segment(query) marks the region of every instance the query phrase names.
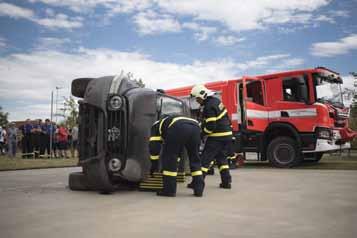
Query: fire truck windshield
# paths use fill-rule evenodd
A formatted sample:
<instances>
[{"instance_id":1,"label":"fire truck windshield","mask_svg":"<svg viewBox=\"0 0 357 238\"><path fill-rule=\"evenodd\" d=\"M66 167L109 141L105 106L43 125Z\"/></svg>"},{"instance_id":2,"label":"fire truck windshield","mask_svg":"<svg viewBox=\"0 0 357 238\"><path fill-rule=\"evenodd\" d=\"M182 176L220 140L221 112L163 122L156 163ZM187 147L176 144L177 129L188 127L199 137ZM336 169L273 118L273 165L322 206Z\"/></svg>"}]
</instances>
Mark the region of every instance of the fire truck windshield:
<instances>
[{"instance_id":1,"label":"fire truck windshield","mask_svg":"<svg viewBox=\"0 0 357 238\"><path fill-rule=\"evenodd\" d=\"M313 74L315 88L316 90L316 101L319 102L324 103L328 103L334 106L339 107L344 107L343 103L342 90L341 86L342 82L333 77L330 77L320 73L315 73L317 74Z\"/></svg>"}]
</instances>

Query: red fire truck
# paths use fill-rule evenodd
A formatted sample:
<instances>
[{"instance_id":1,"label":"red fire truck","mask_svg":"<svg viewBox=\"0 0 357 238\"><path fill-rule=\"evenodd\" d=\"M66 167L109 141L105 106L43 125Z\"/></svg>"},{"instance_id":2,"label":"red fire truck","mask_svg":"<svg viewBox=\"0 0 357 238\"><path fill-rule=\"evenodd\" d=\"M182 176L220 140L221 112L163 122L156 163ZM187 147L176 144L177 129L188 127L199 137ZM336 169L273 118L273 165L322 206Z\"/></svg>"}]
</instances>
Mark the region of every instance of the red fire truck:
<instances>
[{"instance_id":1,"label":"red fire truck","mask_svg":"<svg viewBox=\"0 0 357 238\"><path fill-rule=\"evenodd\" d=\"M312 69L291 71L253 77L247 76L237 79L207 83L206 87L216 92L217 96L221 98L226 107L233 126L236 152L257 152L259 160L269 160L272 165L278 167L291 167L297 165L304 159L314 161L319 161L325 152L350 148L350 142L357 134L349 128L348 122L349 114L349 108L344 107L341 86L342 80L338 73L323 67L319 67ZM178 88L164 91L169 95L183 99L190 106L193 117L198 117L200 107L190 95L192 86Z\"/></svg>"}]
</instances>

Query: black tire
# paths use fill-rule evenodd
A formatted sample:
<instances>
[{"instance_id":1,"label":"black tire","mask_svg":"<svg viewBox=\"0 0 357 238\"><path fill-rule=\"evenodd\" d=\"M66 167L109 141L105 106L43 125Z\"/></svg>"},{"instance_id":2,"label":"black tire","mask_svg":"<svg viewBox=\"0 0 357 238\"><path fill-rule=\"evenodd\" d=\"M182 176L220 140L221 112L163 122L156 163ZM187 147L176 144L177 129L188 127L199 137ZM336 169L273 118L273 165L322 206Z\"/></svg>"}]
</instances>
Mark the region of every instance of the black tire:
<instances>
[{"instance_id":1,"label":"black tire","mask_svg":"<svg viewBox=\"0 0 357 238\"><path fill-rule=\"evenodd\" d=\"M310 153L304 154L304 162L312 162L316 163L320 161L323 156L324 153L322 152L319 152L315 153Z\"/></svg>"},{"instance_id":2,"label":"black tire","mask_svg":"<svg viewBox=\"0 0 357 238\"><path fill-rule=\"evenodd\" d=\"M104 159L102 159L98 161L93 161L87 164L83 165L83 169L87 179L88 183L93 189L94 190L98 191L103 194L108 194L112 193L116 190L116 186L113 183L109 175L107 167L106 167Z\"/></svg>"},{"instance_id":3,"label":"black tire","mask_svg":"<svg viewBox=\"0 0 357 238\"><path fill-rule=\"evenodd\" d=\"M68 183L70 189L76 191L84 191L91 190L88 184L87 178L86 177L84 173L80 172L74 172L69 174L69 178Z\"/></svg>"},{"instance_id":4,"label":"black tire","mask_svg":"<svg viewBox=\"0 0 357 238\"><path fill-rule=\"evenodd\" d=\"M87 87L89 83L93 78L78 78L73 80L71 86L71 91L72 95L77 97L84 98L84 97L86 90Z\"/></svg>"},{"instance_id":5,"label":"black tire","mask_svg":"<svg viewBox=\"0 0 357 238\"><path fill-rule=\"evenodd\" d=\"M301 163L302 159L303 158L301 153L297 142L293 139L289 137L277 137L271 141L267 148L267 157L270 162L274 167L283 168L289 168L297 165Z\"/></svg>"}]
</instances>

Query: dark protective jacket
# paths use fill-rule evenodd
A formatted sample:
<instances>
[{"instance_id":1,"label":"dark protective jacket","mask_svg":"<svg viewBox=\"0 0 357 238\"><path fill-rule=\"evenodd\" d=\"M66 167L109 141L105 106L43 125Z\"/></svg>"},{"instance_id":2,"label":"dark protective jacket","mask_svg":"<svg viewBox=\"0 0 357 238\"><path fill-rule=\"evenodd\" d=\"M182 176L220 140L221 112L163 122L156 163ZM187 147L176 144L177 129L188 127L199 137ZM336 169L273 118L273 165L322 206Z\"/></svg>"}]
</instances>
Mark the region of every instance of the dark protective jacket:
<instances>
[{"instance_id":1,"label":"dark protective jacket","mask_svg":"<svg viewBox=\"0 0 357 238\"><path fill-rule=\"evenodd\" d=\"M221 101L218 98L209 96L204 100L202 117L202 123L201 127L204 135L207 135L208 139L223 140L232 140L232 132L231 123L229 118L225 107Z\"/></svg>"},{"instance_id":2,"label":"dark protective jacket","mask_svg":"<svg viewBox=\"0 0 357 238\"><path fill-rule=\"evenodd\" d=\"M154 123L151 129L150 144L149 142L150 159L153 160L158 160L159 158L160 153L161 149L161 145L165 140L167 133L167 132L174 124L187 123L199 126L198 122L195 120L191 118L179 116L168 116L161 119L159 120Z\"/></svg>"}]
</instances>

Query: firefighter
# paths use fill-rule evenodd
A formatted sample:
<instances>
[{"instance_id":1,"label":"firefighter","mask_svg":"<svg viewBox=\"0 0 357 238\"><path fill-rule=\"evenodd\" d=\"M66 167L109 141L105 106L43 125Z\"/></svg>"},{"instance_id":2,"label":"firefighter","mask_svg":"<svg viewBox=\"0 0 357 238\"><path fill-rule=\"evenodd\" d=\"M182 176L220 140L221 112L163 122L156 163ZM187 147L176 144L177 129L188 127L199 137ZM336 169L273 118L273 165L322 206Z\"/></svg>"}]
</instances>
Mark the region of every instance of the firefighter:
<instances>
[{"instance_id":1,"label":"firefighter","mask_svg":"<svg viewBox=\"0 0 357 238\"><path fill-rule=\"evenodd\" d=\"M156 194L159 196L165 196L172 197L176 196L177 159L180 155L183 149L186 148L188 155L190 164L191 174L193 178L192 186L194 191L195 196L199 197L203 196L204 184L201 168L201 164L199 156L200 136L200 128L198 122L195 120L190 118L178 116L162 116L161 119L154 123L151 129L151 134L149 146L151 163L151 174L159 170L159 165L160 151L161 153L161 161L163 173L163 189Z\"/></svg>"},{"instance_id":2,"label":"firefighter","mask_svg":"<svg viewBox=\"0 0 357 238\"><path fill-rule=\"evenodd\" d=\"M232 135L232 130L230 121L225 107L219 98L213 97L214 93L203 85L195 85L191 91L191 96L196 98L196 100L203 108L201 129L202 127L202 135L207 137L207 138L201 158L203 175L204 178L209 169L210 163L216 159L221 178L220 188L229 189L231 188L231 177L227 160L227 155L231 145ZM191 185L187 186L191 188Z\"/></svg>"}]
</instances>

